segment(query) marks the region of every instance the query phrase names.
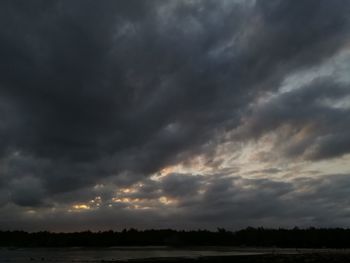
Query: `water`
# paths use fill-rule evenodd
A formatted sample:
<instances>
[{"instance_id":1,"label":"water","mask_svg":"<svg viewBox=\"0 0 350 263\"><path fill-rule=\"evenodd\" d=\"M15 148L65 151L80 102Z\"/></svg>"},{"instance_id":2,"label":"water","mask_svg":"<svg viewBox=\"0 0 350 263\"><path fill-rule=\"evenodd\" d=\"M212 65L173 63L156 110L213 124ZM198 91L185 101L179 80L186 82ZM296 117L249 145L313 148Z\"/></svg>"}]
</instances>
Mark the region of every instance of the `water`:
<instances>
[{"instance_id":1,"label":"water","mask_svg":"<svg viewBox=\"0 0 350 263\"><path fill-rule=\"evenodd\" d=\"M172 257L195 258L202 256L214 256L243 255L258 254L261 252L247 251L239 251L220 248L202 249L174 249L163 247L115 247L113 248L44 248L26 248L12 249L4 248L0 249L0 262L2 263L43 262L68 263L69 262L96 262L118 260L152 258Z\"/></svg>"}]
</instances>

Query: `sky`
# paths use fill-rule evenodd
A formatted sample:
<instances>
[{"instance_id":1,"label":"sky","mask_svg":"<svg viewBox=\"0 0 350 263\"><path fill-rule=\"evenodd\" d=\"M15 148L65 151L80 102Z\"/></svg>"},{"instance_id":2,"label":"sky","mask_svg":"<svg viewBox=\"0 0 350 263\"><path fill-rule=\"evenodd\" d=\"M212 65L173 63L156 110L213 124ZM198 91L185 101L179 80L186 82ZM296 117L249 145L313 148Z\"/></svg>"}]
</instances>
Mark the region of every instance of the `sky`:
<instances>
[{"instance_id":1,"label":"sky","mask_svg":"<svg viewBox=\"0 0 350 263\"><path fill-rule=\"evenodd\" d=\"M86 0L2 0L0 7L0 229L7 229L64 231L99 230L134 228L214 229L221 227L234 230L250 226L279 227L350 227L350 0L146 0L104 0L100 1Z\"/></svg>"}]
</instances>

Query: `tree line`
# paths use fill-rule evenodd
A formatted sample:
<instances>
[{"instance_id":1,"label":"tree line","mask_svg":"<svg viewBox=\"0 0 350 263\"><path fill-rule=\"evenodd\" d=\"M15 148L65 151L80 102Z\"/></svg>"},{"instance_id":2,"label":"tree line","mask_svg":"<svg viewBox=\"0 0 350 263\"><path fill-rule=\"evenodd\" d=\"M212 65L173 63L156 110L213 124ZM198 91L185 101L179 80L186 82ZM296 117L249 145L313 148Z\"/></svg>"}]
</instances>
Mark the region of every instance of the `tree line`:
<instances>
[{"instance_id":1,"label":"tree line","mask_svg":"<svg viewBox=\"0 0 350 263\"><path fill-rule=\"evenodd\" d=\"M73 246L96 247L123 246L231 246L264 247L278 247L319 248L350 248L350 229L336 228L313 228L301 229L297 228L289 229L269 229L261 227L257 228L249 227L245 229L237 231L230 231L220 228L216 231L200 230L186 231L167 229L156 230L152 229L148 230L126 229L119 231L105 231L93 232L89 231L68 233L56 233L44 231L40 232L30 233L22 231L0 231L0 246L5 247L68 247Z\"/></svg>"}]
</instances>

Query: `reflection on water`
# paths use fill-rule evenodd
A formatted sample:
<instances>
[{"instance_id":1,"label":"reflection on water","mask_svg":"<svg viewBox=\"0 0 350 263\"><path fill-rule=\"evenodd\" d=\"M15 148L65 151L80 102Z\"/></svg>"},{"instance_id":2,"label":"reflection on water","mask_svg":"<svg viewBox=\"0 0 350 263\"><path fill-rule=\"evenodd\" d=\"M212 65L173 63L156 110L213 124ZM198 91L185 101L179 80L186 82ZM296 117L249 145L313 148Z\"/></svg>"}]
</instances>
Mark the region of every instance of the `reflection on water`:
<instances>
[{"instance_id":1,"label":"reflection on water","mask_svg":"<svg viewBox=\"0 0 350 263\"><path fill-rule=\"evenodd\" d=\"M252 251L239 251L220 248L202 249L193 249L189 250L183 249L172 249L164 247L116 247L112 248L99 248L95 249L75 248L28 248L12 249L4 248L0 249L0 263L10 262L14 263L21 262L55 262L59 263L74 262L95 262L130 259L149 258L172 257L192 257L226 255L258 254L260 252Z\"/></svg>"}]
</instances>

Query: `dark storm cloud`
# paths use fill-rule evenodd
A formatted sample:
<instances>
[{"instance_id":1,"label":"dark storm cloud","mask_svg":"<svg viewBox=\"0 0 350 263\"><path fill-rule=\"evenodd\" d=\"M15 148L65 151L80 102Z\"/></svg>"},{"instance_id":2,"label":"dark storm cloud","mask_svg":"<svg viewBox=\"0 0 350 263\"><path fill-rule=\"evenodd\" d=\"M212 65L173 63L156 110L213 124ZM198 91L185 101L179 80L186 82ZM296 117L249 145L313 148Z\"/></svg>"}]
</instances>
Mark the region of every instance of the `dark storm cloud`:
<instances>
[{"instance_id":1,"label":"dark storm cloud","mask_svg":"<svg viewBox=\"0 0 350 263\"><path fill-rule=\"evenodd\" d=\"M247 179L237 176L233 178L221 177L216 176L211 178L195 177L202 186L202 193L197 193L198 197L192 196L192 202L180 202L179 205L181 209L179 215L182 219L178 221L186 220L189 222L194 222L213 227L220 225L231 228L238 227L244 227L249 225L288 226L300 225L305 226L315 225L320 226L334 226L349 225L345 222L349 216L348 212L342 208L349 206L349 201L346 197L349 192L348 187L350 181L348 174L331 175L321 176L314 178L299 178L284 182L270 179Z\"/></svg>"},{"instance_id":2,"label":"dark storm cloud","mask_svg":"<svg viewBox=\"0 0 350 263\"><path fill-rule=\"evenodd\" d=\"M181 197L190 196L197 192L199 189L200 185L198 177L192 176L186 176L179 174L173 174L168 176L163 180L162 181L162 187L163 192L166 196L175 197Z\"/></svg>"},{"instance_id":3,"label":"dark storm cloud","mask_svg":"<svg viewBox=\"0 0 350 263\"><path fill-rule=\"evenodd\" d=\"M42 203L42 199L45 195L44 191L39 180L35 178L26 177L19 180L14 181L12 184L13 184L11 188L11 198L14 203L21 206L32 206L30 207L41 205Z\"/></svg>"},{"instance_id":4,"label":"dark storm cloud","mask_svg":"<svg viewBox=\"0 0 350 263\"><path fill-rule=\"evenodd\" d=\"M326 1L247 1L235 2L215 1L36 1L1 1L0 6L0 145L1 163L6 168L1 173L0 186L10 190L9 201L21 206L47 205L55 202L54 197L64 202L73 198L72 193L80 193L108 177L113 177L116 185L132 184L163 167L189 158L196 153L211 155L222 133L237 127L242 114L256 97L263 93L276 90L285 77L294 72L318 64L342 49L348 43L350 2L344 0ZM348 137L345 133L333 139L331 131L328 137L319 138L321 150L315 150L314 158L335 156L340 147L334 147L334 141L342 146ZM164 185L166 191L170 193L176 190L174 186L182 182L181 175ZM344 112L335 113L337 119L346 118ZM25 184L26 178L31 178L31 183ZM188 183L195 189L197 185L193 182ZM348 148L344 146L342 152L347 152ZM68 192L66 197L57 197Z\"/></svg>"},{"instance_id":5,"label":"dark storm cloud","mask_svg":"<svg viewBox=\"0 0 350 263\"><path fill-rule=\"evenodd\" d=\"M0 219L2 227L13 229L20 225L23 229L38 230L46 229L71 231L91 229L96 230L121 229L128 227L151 228L155 226L159 228L179 228L192 229L199 226L215 229L219 226L231 229L241 228L246 226L291 227L296 226L307 227L311 226L326 227L349 226L349 214L346 208L350 205L348 197L350 180L349 174L334 174L321 176L313 178L299 178L284 182L268 179L246 179L237 176L233 178L213 176L206 177L181 174L183 178L187 176L190 181L197 180L196 184L201 185L201 191L191 192L191 198L182 195L179 189L178 201L175 205L167 206L158 206L150 209L142 210L128 208L128 204L115 204L111 207L103 205L97 209L76 212L63 210L55 211L39 210L35 213L23 211L14 206L8 206L1 209L3 215ZM156 181L148 181L148 185L153 184L160 191L152 197L148 197L148 202L163 196L166 191L162 187L162 182ZM178 184L179 188L186 187L187 182L183 179L183 184ZM134 194L128 193L124 196L131 198ZM11 221L7 216L12 215Z\"/></svg>"}]
</instances>

